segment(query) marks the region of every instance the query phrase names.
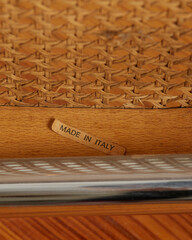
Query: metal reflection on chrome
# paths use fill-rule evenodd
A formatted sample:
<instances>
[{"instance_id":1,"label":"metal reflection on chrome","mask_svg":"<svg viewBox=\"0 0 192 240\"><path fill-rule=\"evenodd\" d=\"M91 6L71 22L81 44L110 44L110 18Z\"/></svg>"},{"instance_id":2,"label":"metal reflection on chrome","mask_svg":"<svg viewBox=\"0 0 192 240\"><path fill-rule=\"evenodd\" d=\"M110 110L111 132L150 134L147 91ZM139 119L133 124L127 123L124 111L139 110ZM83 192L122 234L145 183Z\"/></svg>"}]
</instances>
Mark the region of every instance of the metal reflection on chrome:
<instances>
[{"instance_id":1,"label":"metal reflection on chrome","mask_svg":"<svg viewBox=\"0 0 192 240\"><path fill-rule=\"evenodd\" d=\"M79 157L24 159L0 159L0 205L13 204L54 204L58 203L65 204L86 203L95 202L99 203L108 202L126 202L154 200L185 200L192 199L192 155L140 155L136 156L115 156L93 157Z\"/></svg>"}]
</instances>

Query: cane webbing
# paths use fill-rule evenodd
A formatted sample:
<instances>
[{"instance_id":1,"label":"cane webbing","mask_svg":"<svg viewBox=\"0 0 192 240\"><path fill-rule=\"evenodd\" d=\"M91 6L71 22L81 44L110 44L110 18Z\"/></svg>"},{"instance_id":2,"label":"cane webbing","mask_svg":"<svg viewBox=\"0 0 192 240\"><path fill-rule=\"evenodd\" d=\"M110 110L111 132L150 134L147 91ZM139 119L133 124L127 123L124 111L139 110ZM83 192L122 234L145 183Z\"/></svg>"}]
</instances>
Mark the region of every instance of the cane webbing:
<instances>
[{"instance_id":1,"label":"cane webbing","mask_svg":"<svg viewBox=\"0 0 192 240\"><path fill-rule=\"evenodd\" d=\"M192 2L187 0L74 0L0 0L0 105L25 106L70 107L121 108L149 108L192 107Z\"/></svg>"}]
</instances>

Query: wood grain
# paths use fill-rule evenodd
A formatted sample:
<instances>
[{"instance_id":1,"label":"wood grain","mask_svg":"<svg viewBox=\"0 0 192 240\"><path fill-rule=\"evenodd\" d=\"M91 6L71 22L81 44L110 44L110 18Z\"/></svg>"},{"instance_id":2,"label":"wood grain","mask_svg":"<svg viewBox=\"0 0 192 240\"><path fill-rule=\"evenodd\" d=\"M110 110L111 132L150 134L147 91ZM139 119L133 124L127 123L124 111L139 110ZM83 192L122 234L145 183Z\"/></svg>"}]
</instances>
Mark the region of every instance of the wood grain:
<instances>
[{"instance_id":1,"label":"wood grain","mask_svg":"<svg viewBox=\"0 0 192 240\"><path fill-rule=\"evenodd\" d=\"M119 110L99 109L67 109L61 108L57 109L43 108L19 108L5 107L0 109L0 124L1 128L0 149L0 154L1 158L27 157L49 157L72 156L82 156L105 155L104 153L68 139L62 137L53 132L50 127L53 120L55 118L88 133L92 134L123 146L127 149L127 154L145 154L168 153L192 153L192 143L191 139L192 129L192 109L149 110L133 110L123 109Z\"/></svg>"},{"instance_id":2,"label":"wood grain","mask_svg":"<svg viewBox=\"0 0 192 240\"><path fill-rule=\"evenodd\" d=\"M80 215L85 216L96 215L100 216L105 215L127 215L144 214L148 214L181 213L187 213L192 212L192 202L148 202L144 203L115 204L95 205L94 204L90 205L84 205L50 206L17 206L19 207L12 206L8 206L0 207L0 218L9 217L19 217L36 216L34 217L43 216L68 216L68 215L72 216L76 216Z\"/></svg>"},{"instance_id":3,"label":"wood grain","mask_svg":"<svg viewBox=\"0 0 192 240\"><path fill-rule=\"evenodd\" d=\"M87 146L103 152L110 155L124 155L126 150L123 147L113 143L109 142L104 139L99 138L96 136L91 135L86 133L81 130L77 129L72 126L69 126L64 123L60 122L59 120L55 119L51 127L52 130L58 134L59 134L64 137L80 143L80 144L87 145Z\"/></svg>"},{"instance_id":4,"label":"wood grain","mask_svg":"<svg viewBox=\"0 0 192 240\"><path fill-rule=\"evenodd\" d=\"M32 240L36 239L47 240L99 240L108 240L192 240L192 214L153 214L151 215L147 215L105 216L69 216L63 217L59 216L55 217L32 217L4 219L0 219L0 240Z\"/></svg>"},{"instance_id":5,"label":"wood grain","mask_svg":"<svg viewBox=\"0 0 192 240\"><path fill-rule=\"evenodd\" d=\"M31 157L82 156L105 155L103 153L58 135L51 131L50 127L54 117L81 130L116 143L127 148L127 154L186 153L192 153L192 147L191 135L192 131L192 109L148 110L134 110L80 109L70 109L30 108L4 107L0 109L0 158ZM88 240L110 239L151 240L175 240L192 239L192 202L179 203L163 202L161 203L125 204L77 206L56 206L0 207L0 239L17 240L48 239L53 240L66 239L75 240L79 239Z\"/></svg>"}]
</instances>

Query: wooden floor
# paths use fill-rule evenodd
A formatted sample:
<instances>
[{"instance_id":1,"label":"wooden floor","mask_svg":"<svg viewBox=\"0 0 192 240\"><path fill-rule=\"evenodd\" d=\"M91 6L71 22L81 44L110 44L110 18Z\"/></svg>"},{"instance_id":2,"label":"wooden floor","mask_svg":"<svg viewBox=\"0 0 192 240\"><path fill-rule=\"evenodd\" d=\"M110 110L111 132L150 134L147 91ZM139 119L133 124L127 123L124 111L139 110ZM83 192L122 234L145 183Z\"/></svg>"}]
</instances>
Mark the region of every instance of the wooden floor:
<instances>
[{"instance_id":1,"label":"wooden floor","mask_svg":"<svg viewBox=\"0 0 192 240\"><path fill-rule=\"evenodd\" d=\"M0 107L0 158L31 157L77 156L104 155L104 153L80 144L69 139L64 138L51 131L50 126L54 118L56 118L69 125L73 126L86 132L123 146L127 148L127 154L170 153L192 153L192 109L148 110L143 110L71 109L29 108L5 107ZM181 239L183 240L192 239L192 202L184 203L125 204L104 206L60 206L44 207L0 207L0 240L7 239L19 240L20 239L35 239L39 240L50 239L87 239L91 240L100 239L113 239L148 240L152 239L163 240Z\"/></svg>"},{"instance_id":2,"label":"wooden floor","mask_svg":"<svg viewBox=\"0 0 192 240\"><path fill-rule=\"evenodd\" d=\"M55 217L34 217L3 219L0 220L0 239L4 240L5 239L21 240L26 239L35 240L33 239L46 240L74 239L99 240L103 239L120 240L160 240L158 239L167 240L191 240L192 238L192 214L173 214L165 215L163 214L159 215L153 214L155 215L145 215L111 216L78 216L74 217L70 216L63 217L59 216Z\"/></svg>"}]
</instances>

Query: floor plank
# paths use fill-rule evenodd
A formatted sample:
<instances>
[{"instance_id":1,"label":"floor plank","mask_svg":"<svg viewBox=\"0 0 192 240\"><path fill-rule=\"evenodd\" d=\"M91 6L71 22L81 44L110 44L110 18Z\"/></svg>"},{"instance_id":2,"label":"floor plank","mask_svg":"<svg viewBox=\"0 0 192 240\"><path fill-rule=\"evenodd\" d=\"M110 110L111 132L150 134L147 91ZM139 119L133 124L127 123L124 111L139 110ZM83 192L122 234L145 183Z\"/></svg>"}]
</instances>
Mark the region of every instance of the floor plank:
<instances>
[{"instance_id":1,"label":"floor plank","mask_svg":"<svg viewBox=\"0 0 192 240\"><path fill-rule=\"evenodd\" d=\"M188 227L188 221L183 218L182 224L173 229L173 223L176 224L174 220L170 221L169 215L162 214L160 215L156 214L154 215L115 216L91 216L87 217L79 216L74 217L68 216L64 217L60 216L54 217L32 217L20 218L0 219L0 235L1 239L12 240L31 240L35 239L50 240L77 240L81 239L86 240L98 240L102 239L107 240L120 240L118 239L127 240L181 240L185 239L187 240L192 238L192 227ZM175 214L175 218L179 215ZM191 215L190 218L192 220Z\"/></svg>"}]
</instances>

